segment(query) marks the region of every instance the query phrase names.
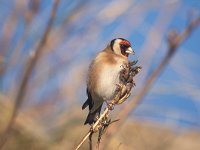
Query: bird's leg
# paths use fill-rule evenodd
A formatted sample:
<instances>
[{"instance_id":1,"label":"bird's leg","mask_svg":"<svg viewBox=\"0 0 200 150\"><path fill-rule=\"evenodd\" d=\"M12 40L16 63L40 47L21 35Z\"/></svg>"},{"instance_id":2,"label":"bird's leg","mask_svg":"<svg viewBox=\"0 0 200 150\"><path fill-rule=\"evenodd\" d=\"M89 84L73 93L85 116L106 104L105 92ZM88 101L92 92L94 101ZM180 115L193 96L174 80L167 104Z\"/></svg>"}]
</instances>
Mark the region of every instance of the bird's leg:
<instances>
[{"instance_id":1,"label":"bird's leg","mask_svg":"<svg viewBox=\"0 0 200 150\"><path fill-rule=\"evenodd\" d=\"M112 100L111 102L105 101L109 110L113 110L114 108L114 104Z\"/></svg>"}]
</instances>

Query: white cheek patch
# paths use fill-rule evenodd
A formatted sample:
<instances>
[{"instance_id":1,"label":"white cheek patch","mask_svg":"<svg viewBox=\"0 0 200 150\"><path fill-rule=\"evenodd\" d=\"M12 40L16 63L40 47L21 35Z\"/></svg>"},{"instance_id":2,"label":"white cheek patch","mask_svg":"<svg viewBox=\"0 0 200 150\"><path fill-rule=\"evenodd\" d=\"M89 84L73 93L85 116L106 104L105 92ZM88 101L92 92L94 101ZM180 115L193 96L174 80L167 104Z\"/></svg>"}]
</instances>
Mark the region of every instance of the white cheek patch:
<instances>
[{"instance_id":1,"label":"white cheek patch","mask_svg":"<svg viewBox=\"0 0 200 150\"><path fill-rule=\"evenodd\" d=\"M117 54L121 54L121 50L120 45L121 40L119 39L117 39L114 44L113 47L113 51Z\"/></svg>"}]
</instances>

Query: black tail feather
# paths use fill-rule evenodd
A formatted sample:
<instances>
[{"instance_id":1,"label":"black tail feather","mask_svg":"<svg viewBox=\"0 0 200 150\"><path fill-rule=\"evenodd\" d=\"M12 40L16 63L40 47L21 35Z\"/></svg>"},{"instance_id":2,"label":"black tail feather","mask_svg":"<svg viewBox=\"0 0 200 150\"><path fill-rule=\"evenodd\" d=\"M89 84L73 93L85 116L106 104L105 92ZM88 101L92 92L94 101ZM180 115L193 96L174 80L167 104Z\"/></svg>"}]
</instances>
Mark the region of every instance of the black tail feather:
<instances>
[{"instance_id":1,"label":"black tail feather","mask_svg":"<svg viewBox=\"0 0 200 150\"><path fill-rule=\"evenodd\" d=\"M99 116L101 111L102 105L100 105L98 109L91 113L89 111L89 113L84 124L84 125L88 123L89 125L90 123L90 125L96 121L97 115Z\"/></svg>"},{"instance_id":2,"label":"black tail feather","mask_svg":"<svg viewBox=\"0 0 200 150\"><path fill-rule=\"evenodd\" d=\"M88 89L87 90L87 94L88 98L85 102L82 107L82 109L85 109L88 105L89 107L89 113L84 124L85 124L89 123L90 125L96 121L97 116L99 116L101 111L102 105L102 104L93 112L91 113L90 111L92 108L94 104L93 103L92 97Z\"/></svg>"},{"instance_id":3,"label":"black tail feather","mask_svg":"<svg viewBox=\"0 0 200 150\"><path fill-rule=\"evenodd\" d=\"M89 103L88 99L87 99L82 106L82 110L86 108L89 104Z\"/></svg>"},{"instance_id":4,"label":"black tail feather","mask_svg":"<svg viewBox=\"0 0 200 150\"><path fill-rule=\"evenodd\" d=\"M87 90L87 94L88 98L82 106L82 110L86 108L88 106L89 106L89 110L91 110L93 106L92 96L91 95L88 89Z\"/></svg>"}]
</instances>

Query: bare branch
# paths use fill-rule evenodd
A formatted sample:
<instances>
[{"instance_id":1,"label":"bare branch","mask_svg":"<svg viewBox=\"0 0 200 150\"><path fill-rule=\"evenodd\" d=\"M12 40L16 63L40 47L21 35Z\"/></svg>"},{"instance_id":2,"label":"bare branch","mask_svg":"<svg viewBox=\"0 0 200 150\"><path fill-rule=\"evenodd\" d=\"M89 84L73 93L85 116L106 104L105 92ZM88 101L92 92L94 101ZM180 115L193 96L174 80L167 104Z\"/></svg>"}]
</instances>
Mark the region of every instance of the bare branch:
<instances>
[{"instance_id":1,"label":"bare branch","mask_svg":"<svg viewBox=\"0 0 200 150\"><path fill-rule=\"evenodd\" d=\"M15 122L15 120L18 114L19 108L21 105L23 101L26 91L28 83L29 80L35 66L46 44L47 39L50 33L53 23L57 11L58 5L60 0L54 0L54 2L49 20L46 28L40 42L39 42L38 46L33 55L31 55L31 57L25 69L24 75L22 79L21 85L19 86L19 90L16 98L13 110L10 121L9 121L7 126L3 133L2 133L0 141L0 149L1 149L6 141L10 131Z\"/></svg>"}]
</instances>

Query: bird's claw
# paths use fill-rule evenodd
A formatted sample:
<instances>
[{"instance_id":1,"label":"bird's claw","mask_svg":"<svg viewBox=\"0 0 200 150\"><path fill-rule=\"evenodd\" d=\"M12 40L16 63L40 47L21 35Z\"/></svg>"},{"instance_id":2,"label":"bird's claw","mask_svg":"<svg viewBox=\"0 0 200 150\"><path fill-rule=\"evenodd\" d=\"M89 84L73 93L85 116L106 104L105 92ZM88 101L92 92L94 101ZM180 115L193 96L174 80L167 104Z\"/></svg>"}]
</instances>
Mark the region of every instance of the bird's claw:
<instances>
[{"instance_id":1,"label":"bird's claw","mask_svg":"<svg viewBox=\"0 0 200 150\"><path fill-rule=\"evenodd\" d=\"M122 84L116 84L117 88L117 91L121 91L121 90L123 86Z\"/></svg>"},{"instance_id":2,"label":"bird's claw","mask_svg":"<svg viewBox=\"0 0 200 150\"><path fill-rule=\"evenodd\" d=\"M111 101L111 103L106 102L107 104L107 106L109 110L113 110L114 109L114 105Z\"/></svg>"}]
</instances>

